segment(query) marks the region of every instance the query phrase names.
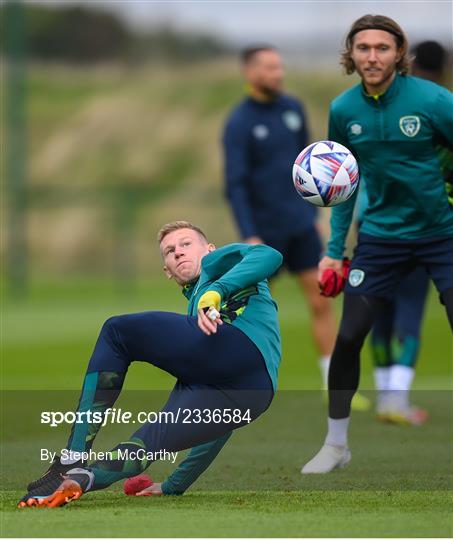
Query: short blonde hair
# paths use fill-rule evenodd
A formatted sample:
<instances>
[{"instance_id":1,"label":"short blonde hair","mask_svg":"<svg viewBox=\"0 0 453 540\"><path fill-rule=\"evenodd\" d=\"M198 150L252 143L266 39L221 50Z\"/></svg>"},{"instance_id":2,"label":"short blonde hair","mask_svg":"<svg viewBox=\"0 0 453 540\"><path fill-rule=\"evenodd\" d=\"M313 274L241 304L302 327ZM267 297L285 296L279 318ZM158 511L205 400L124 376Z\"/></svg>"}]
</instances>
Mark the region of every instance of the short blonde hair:
<instances>
[{"instance_id":1,"label":"short blonde hair","mask_svg":"<svg viewBox=\"0 0 453 540\"><path fill-rule=\"evenodd\" d=\"M348 76L356 71L355 65L351 57L354 37L358 32L369 29L376 29L385 31L393 35L395 39L398 51L401 52L401 57L396 65L396 69L399 74L406 75L409 71L411 60L409 54L409 46L407 38L401 27L392 19L382 15L364 15L355 21L352 25L346 37L344 47L341 56L340 63Z\"/></svg>"},{"instance_id":2,"label":"short blonde hair","mask_svg":"<svg viewBox=\"0 0 453 540\"><path fill-rule=\"evenodd\" d=\"M170 222L162 226L158 232L157 236L157 240L160 246L163 239L170 233L180 229L190 229L195 231L207 242L208 242L207 238L204 232L197 226L187 221L180 220L176 221Z\"/></svg>"}]
</instances>

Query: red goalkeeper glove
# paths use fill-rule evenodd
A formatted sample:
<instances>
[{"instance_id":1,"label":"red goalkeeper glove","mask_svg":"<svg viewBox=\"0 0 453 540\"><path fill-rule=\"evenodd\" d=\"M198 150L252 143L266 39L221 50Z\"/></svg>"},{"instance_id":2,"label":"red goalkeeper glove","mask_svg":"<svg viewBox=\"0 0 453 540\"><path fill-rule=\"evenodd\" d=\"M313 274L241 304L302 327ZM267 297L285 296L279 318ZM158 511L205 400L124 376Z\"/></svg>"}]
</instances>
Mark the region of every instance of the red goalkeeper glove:
<instances>
[{"instance_id":1,"label":"red goalkeeper glove","mask_svg":"<svg viewBox=\"0 0 453 540\"><path fill-rule=\"evenodd\" d=\"M145 489L153 484L153 482L151 478L145 474L139 474L139 475L132 477L128 479L124 482L124 493L127 495L135 495L139 492Z\"/></svg>"},{"instance_id":2,"label":"red goalkeeper glove","mask_svg":"<svg viewBox=\"0 0 453 540\"><path fill-rule=\"evenodd\" d=\"M346 282L348 278L351 262L349 258L344 258L343 261L342 272L340 274L330 268L325 269L322 274L319 282L320 294L326 297L335 297L343 291Z\"/></svg>"}]
</instances>

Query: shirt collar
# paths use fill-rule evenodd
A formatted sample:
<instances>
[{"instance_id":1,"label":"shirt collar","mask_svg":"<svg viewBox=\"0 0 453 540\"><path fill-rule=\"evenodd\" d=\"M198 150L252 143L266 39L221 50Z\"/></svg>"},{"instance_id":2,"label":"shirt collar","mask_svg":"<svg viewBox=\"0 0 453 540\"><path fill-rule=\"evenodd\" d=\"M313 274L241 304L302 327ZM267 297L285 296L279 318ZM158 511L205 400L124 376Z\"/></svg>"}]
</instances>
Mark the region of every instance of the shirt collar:
<instances>
[{"instance_id":1,"label":"shirt collar","mask_svg":"<svg viewBox=\"0 0 453 540\"><path fill-rule=\"evenodd\" d=\"M182 288L182 294L187 298L185 299L190 300L191 297L195 288L195 286L198 281L199 280L196 281L191 283L185 284Z\"/></svg>"},{"instance_id":2,"label":"shirt collar","mask_svg":"<svg viewBox=\"0 0 453 540\"><path fill-rule=\"evenodd\" d=\"M393 99L396 94L398 90L399 84L400 84L402 75L397 73L394 78L392 82L385 92L377 96L371 95L366 92L365 88L362 83L362 93L367 101L374 103L387 103Z\"/></svg>"}]
</instances>

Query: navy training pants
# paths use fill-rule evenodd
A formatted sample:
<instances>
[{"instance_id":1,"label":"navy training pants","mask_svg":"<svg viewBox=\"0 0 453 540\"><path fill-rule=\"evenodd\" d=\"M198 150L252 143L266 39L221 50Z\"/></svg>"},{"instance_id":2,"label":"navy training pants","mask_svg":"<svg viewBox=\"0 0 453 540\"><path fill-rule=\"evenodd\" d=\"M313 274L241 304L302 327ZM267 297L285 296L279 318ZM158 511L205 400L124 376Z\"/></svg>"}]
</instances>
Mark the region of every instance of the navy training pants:
<instances>
[{"instance_id":1,"label":"navy training pants","mask_svg":"<svg viewBox=\"0 0 453 540\"><path fill-rule=\"evenodd\" d=\"M107 320L100 333L88 367L78 411L85 411L89 409L102 410L112 406L121 389L129 365L134 361L144 361L162 369L176 377L177 382L162 411L173 413L171 421L145 424L134 433L130 440L139 442L146 452L175 451L187 449L223 436L255 419L267 409L273 398L273 387L263 358L259 350L247 336L234 326L225 323L218 327L216 335L206 336L198 327L196 318L168 312L147 312L113 317ZM91 445L99 428L85 424L74 426L68 445L71 450L84 451ZM205 409L221 411L239 409L246 420L233 422L227 417L221 421L197 422L197 416L186 412ZM115 481L142 471L143 467L132 470L131 465L107 462L95 462L93 470L100 469L114 474L103 477ZM116 387L112 389L105 385L106 380L116 380ZM103 376L114 374L115 378Z\"/></svg>"}]
</instances>

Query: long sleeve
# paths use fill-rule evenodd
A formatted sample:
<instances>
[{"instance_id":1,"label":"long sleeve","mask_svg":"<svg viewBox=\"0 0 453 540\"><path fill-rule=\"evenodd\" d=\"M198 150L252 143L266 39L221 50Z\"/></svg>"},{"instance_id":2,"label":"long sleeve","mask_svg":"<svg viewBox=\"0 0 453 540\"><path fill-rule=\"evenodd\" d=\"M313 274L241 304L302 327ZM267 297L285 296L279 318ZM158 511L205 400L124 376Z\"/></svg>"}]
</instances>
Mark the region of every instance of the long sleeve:
<instances>
[{"instance_id":1,"label":"long sleeve","mask_svg":"<svg viewBox=\"0 0 453 540\"><path fill-rule=\"evenodd\" d=\"M188 455L179 465L175 470L162 484L162 491L164 495L180 495L184 493L210 465L217 456L228 440L232 436L232 431L222 437L195 447L191 449Z\"/></svg>"},{"instance_id":2,"label":"long sleeve","mask_svg":"<svg viewBox=\"0 0 453 540\"><path fill-rule=\"evenodd\" d=\"M208 289L218 291L222 298L229 296L237 291L258 283L268 278L273 275L282 263L283 257L278 251L268 246L263 245L234 244L239 248L233 251L229 250L225 252L221 249L211 254L213 259L212 264L208 264L203 267L208 272L213 271L218 277ZM230 269L223 273L226 268Z\"/></svg>"},{"instance_id":3,"label":"long sleeve","mask_svg":"<svg viewBox=\"0 0 453 540\"><path fill-rule=\"evenodd\" d=\"M451 147L453 146L453 93L452 93L446 89L442 89L439 93L435 102L434 110L432 116L433 126L440 136L446 140L448 145Z\"/></svg>"},{"instance_id":4,"label":"long sleeve","mask_svg":"<svg viewBox=\"0 0 453 540\"><path fill-rule=\"evenodd\" d=\"M330 238L327 245L327 255L335 259L342 259L345 248L346 238L352 221L354 208L357 197L358 189L357 189L349 200L339 205L332 208L330 223L330 230L331 228ZM329 118L328 139L339 143L347 147L350 145L338 125L338 121L331 108Z\"/></svg>"},{"instance_id":5,"label":"long sleeve","mask_svg":"<svg viewBox=\"0 0 453 540\"><path fill-rule=\"evenodd\" d=\"M223 138L225 191L231 207L237 225L243 238L246 238L258 235L248 198L247 183L249 170L247 151L248 147L247 134L240 124L230 119L226 125Z\"/></svg>"}]
</instances>

